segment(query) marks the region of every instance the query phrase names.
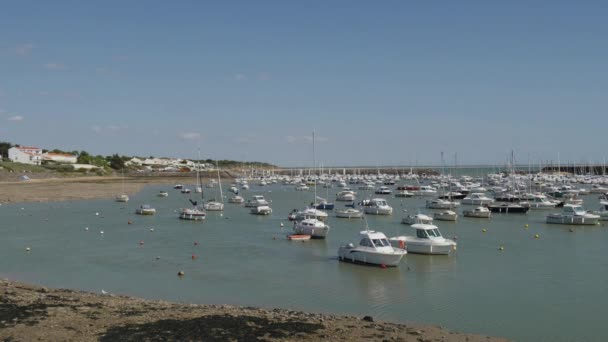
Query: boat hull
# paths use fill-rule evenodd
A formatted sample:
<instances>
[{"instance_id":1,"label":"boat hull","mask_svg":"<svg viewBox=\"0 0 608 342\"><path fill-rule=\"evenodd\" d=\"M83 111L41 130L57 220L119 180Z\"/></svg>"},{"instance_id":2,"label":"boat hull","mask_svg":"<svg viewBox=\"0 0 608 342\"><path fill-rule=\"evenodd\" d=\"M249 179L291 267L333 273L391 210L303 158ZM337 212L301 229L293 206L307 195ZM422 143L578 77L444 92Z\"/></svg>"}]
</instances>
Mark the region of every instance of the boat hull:
<instances>
[{"instance_id":1,"label":"boat hull","mask_svg":"<svg viewBox=\"0 0 608 342\"><path fill-rule=\"evenodd\" d=\"M516 207L502 206L494 206L490 205L486 207L492 212L495 213L520 213L524 214L528 212L530 208L531 207L523 206Z\"/></svg>"},{"instance_id":2,"label":"boat hull","mask_svg":"<svg viewBox=\"0 0 608 342\"><path fill-rule=\"evenodd\" d=\"M362 250L358 248L350 248L346 246L339 247L338 256L341 261L355 263L394 267L399 265L403 257L407 252L404 250L395 250L394 253L379 253Z\"/></svg>"},{"instance_id":3,"label":"boat hull","mask_svg":"<svg viewBox=\"0 0 608 342\"><path fill-rule=\"evenodd\" d=\"M364 210L366 214L377 215L391 215L393 210L392 208L381 208L369 207L365 207Z\"/></svg>"},{"instance_id":4,"label":"boat hull","mask_svg":"<svg viewBox=\"0 0 608 342\"><path fill-rule=\"evenodd\" d=\"M599 217L595 218L588 218L581 216L575 216L549 215L546 219L546 223L553 224L577 225L597 225L599 222Z\"/></svg>"},{"instance_id":5,"label":"boat hull","mask_svg":"<svg viewBox=\"0 0 608 342\"><path fill-rule=\"evenodd\" d=\"M315 227L301 226L297 226L293 228L296 235L309 235L311 238L316 239L325 239L328 233L330 228L329 226L323 227Z\"/></svg>"},{"instance_id":6,"label":"boat hull","mask_svg":"<svg viewBox=\"0 0 608 342\"><path fill-rule=\"evenodd\" d=\"M347 219L356 218L362 218L363 216L363 212L360 211L356 212L337 211L336 212L336 217L341 218L349 218Z\"/></svg>"}]
</instances>

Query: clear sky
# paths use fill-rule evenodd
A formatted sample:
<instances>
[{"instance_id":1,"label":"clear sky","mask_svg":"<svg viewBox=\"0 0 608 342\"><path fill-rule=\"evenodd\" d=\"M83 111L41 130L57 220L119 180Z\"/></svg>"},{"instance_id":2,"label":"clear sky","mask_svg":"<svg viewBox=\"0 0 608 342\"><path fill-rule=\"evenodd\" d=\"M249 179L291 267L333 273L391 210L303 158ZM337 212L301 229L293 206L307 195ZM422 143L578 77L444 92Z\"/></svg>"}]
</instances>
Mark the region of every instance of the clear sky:
<instances>
[{"instance_id":1,"label":"clear sky","mask_svg":"<svg viewBox=\"0 0 608 342\"><path fill-rule=\"evenodd\" d=\"M149 156L196 157L199 145L204 158L264 161L285 166L312 166L311 132L316 129L317 162L327 165L371 165L440 164L441 150L449 164L458 152L459 164L504 163L512 148L519 162L547 160L578 161L602 161L607 154L608 108L608 3L604 1L361 1L41 1L2 1L0 12L0 141L51 148L87 150L92 153Z\"/></svg>"}]
</instances>

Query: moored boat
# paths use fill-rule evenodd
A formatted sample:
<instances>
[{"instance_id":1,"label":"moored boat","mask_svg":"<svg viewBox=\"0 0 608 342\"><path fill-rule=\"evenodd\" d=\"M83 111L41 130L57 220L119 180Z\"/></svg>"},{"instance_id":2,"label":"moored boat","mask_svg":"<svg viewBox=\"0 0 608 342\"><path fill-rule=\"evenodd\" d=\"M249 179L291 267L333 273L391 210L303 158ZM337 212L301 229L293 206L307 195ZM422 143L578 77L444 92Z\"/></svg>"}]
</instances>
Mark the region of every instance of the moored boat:
<instances>
[{"instance_id":1,"label":"moored boat","mask_svg":"<svg viewBox=\"0 0 608 342\"><path fill-rule=\"evenodd\" d=\"M565 204L563 208L561 213L555 213L549 214L546 218L546 222L552 224L584 225L595 225L599 223L600 217L599 215L591 214L586 211L579 205Z\"/></svg>"},{"instance_id":2,"label":"moored boat","mask_svg":"<svg viewBox=\"0 0 608 342\"><path fill-rule=\"evenodd\" d=\"M457 221L457 218L458 216L456 212L449 210L447 210L439 213L435 213L433 216L434 219L442 221Z\"/></svg>"},{"instance_id":3,"label":"moored boat","mask_svg":"<svg viewBox=\"0 0 608 342\"><path fill-rule=\"evenodd\" d=\"M480 218L490 218L491 216L491 212L488 208L481 206L480 206L470 210L464 210L463 213L464 218L465 217Z\"/></svg>"},{"instance_id":4,"label":"moored boat","mask_svg":"<svg viewBox=\"0 0 608 342\"><path fill-rule=\"evenodd\" d=\"M408 253L447 255L456 250L456 243L452 240L444 238L441 234L437 226L430 224L414 224L410 226L416 231L416 236L401 236L390 238L389 240L393 246L399 248L407 250Z\"/></svg>"},{"instance_id":5,"label":"moored boat","mask_svg":"<svg viewBox=\"0 0 608 342\"><path fill-rule=\"evenodd\" d=\"M386 237L382 232L378 232L366 230L360 232L360 241L356 246L352 243L339 247L338 252L339 260L349 262L385 266L398 266L403 257L408 252L404 249L397 249L390 245Z\"/></svg>"},{"instance_id":6,"label":"moored boat","mask_svg":"<svg viewBox=\"0 0 608 342\"><path fill-rule=\"evenodd\" d=\"M136 214L141 215L153 215L156 213L156 209L151 207L150 205L144 204L142 205L136 209Z\"/></svg>"}]
</instances>

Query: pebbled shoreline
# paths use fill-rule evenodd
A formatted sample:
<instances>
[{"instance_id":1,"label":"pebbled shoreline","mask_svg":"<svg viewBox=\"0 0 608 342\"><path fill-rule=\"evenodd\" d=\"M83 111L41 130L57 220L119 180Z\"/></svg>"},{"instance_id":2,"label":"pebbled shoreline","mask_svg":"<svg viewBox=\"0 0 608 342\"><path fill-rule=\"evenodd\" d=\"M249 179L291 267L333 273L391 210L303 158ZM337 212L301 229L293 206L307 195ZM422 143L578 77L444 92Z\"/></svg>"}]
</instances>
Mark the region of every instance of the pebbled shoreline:
<instances>
[{"instance_id":1,"label":"pebbled shoreline","mask_svg":"<svg viewBox=\"0 0 608 342\"><path fill-rule=\"evenodd\" d=\"M443 341L508 341L501 338L451 332L438 327L373 321L372 317L360 317L310 313L278 309L267 309L221 305L184 304L149 300L110 294L96 294L65 289L52 289L6 280L0 280L0 340L7 341L342 341L413 341L420 342Z\"/></svg>"}]
</instances>

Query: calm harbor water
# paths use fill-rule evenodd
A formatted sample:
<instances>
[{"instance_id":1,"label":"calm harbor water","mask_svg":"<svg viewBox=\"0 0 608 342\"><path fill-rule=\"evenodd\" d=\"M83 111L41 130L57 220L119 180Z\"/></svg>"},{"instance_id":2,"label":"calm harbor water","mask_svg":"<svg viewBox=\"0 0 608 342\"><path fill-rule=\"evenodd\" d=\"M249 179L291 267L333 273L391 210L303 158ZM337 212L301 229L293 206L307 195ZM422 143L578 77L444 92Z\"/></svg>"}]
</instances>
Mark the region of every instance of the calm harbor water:
<instances>
[{"instance_id":1,"label":"calm harbor water","mask_svg":"<svg viewBox=\"0 0 608 342\"><path fill-rule=\"evenodd\" d=\"M335 254L341 244L358 241L358 232L364 228L364 220L337 219L330 214L331 231L327 240L292 242L284 238L292 230L286 216L293 208L302 208L313 200L313 192L295 192L293 186L272 185L241 192L244 198L260 193L272 200L273 215L266 217L250 215L248 209L228 202L223 213L210 212L204 223L178 220L176 210L189 205L188 198L195 198L196 194L184 195L168 186L149 186L125 203L103 200L70 202L6 204L0 207L0 274L8 278L49 286L124 294L147 298L186 302L246 305L372 316L384 320L437 324L454 330L507 337L520 341L608 341L608 332L603 325L608 292L608 254L606 247L608 232L605 226L582 227L544 224L545 215L551 211L530 211L527 215L495 214L492 219L459 218L459 222L436 222L445 237L458 236L458 252L452 256L427 256L408 254L399 268L382 269L339 262ZM396 211L390 216L366 216L369 227L391 236L409 233L410 227L399 223L402 217L424 207L424 198L401 199L385 196ZM134 215L135 208L144 202L157 208L157 215L148 217ZM598 209L597 195L584 196L587 209ZM169 198L156 197L160 190L169 190ZM333 188L328 197L332 200L339 188ZM182 279L175 275L180 269L187 274ZM205 189L208 198L218 190ZM319 189L319 195L326 196L326 189ZM360 195L373 193L359 190ZM427 214L433 210L420 209Z\"/></svg>"}]
</instances>

